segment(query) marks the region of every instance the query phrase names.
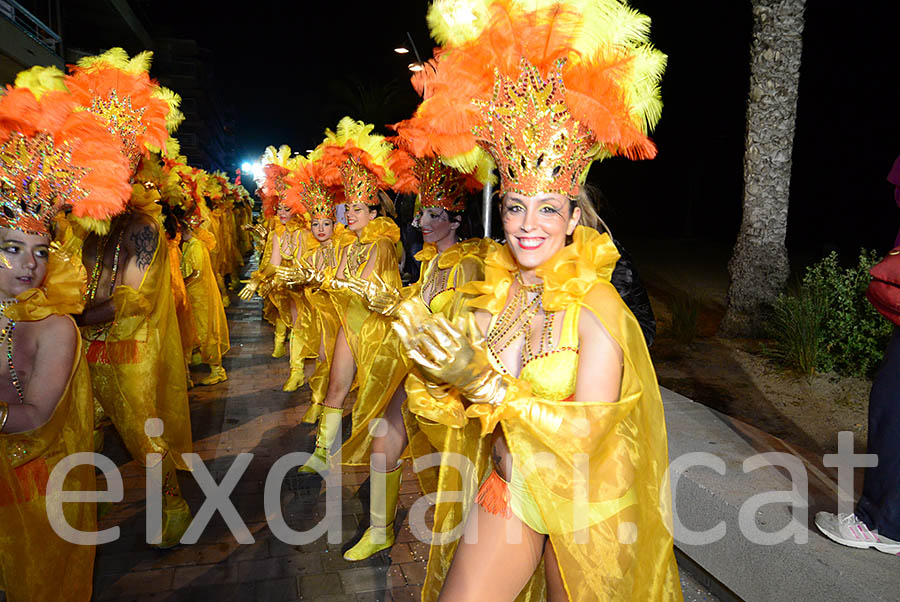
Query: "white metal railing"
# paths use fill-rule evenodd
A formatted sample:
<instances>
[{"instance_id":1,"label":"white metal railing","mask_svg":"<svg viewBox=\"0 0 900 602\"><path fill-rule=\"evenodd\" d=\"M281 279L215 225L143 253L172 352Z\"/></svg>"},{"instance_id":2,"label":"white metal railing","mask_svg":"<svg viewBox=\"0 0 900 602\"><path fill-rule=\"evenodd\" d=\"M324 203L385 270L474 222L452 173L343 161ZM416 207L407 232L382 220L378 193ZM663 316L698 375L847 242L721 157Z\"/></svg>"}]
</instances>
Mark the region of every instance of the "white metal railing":
<instances>
[{"instance_id":1,"label":"white metal railing","mask_svg":"<svg viewBox=\"0 0 900 602\"><path fill-rule=\"evenodd\" d=\"M62 40L60 36L14 0L0 0L0 14L11 22L37 42L60 56Z\"/></svg>"}]
</instances>

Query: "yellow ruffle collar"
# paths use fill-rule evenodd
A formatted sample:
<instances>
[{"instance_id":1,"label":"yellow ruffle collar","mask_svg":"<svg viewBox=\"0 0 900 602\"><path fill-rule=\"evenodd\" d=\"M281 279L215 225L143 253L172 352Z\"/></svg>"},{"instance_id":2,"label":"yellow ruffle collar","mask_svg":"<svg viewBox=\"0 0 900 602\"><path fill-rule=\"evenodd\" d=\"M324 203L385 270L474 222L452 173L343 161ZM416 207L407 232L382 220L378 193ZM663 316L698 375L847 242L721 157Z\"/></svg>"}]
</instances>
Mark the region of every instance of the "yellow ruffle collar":
<instances>
[{"instance_id":1,"label":"yellow ruffle collar","mask_svg":"<svg viewBox=\"0 0 900 602\"><path fill-rule=\"evenodd\" d=\"M364 244L371 244L382 238L386 238L395 244L400 240L400 231L398 226L390 219L386 217L377 217L367 224L359 235L359 241Z\"/></svg>"},{"instance_id":2,"label":"yellow ruffle collar","mask_svg":"<svg viewBox=\"0 0 900 602\"><path fill-rule=\"evenodd\" d=\"M579 226L574 230L572 243L567 245L536 270L536 274L543 282L542 304L546 311L560 311L583 298L593 285L600 280L609 281L616 263L620 255L608 234L601 234L590 228ZM518 267L507 245L496 245L485 257L485 277L484 281L470 282L461 288L461 292L478 295L469 302L471 306L484 309L493 314L499 313L506 304L509 289L515 277Z\"/></svg>"},{"instance_id":3,"label":"yellow ruffle collar","mask_svg":"<svg viewBox=\"0 0 900 602\"><path fill-rule=\"evenodd\" d=\"M458 242L440 254L438 261L438 269L446 269L452 267L460 263L464 257L473 255L478 257L483 258L495 247L499 245L490 239L486 238L474 238ZM438 253L436 246L432 243L425 242L422 250L415 255L415 259L423 263L432 260Z\"/></svg>"}]
</instances>

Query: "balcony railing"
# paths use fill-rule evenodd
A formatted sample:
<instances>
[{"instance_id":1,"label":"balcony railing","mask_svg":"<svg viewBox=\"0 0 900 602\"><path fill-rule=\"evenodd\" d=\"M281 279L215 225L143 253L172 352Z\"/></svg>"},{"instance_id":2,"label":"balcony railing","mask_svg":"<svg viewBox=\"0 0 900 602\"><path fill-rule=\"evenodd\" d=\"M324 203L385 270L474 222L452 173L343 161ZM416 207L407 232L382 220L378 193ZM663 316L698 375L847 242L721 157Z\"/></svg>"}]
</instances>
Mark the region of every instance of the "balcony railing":
<instances>
[{"instance_id":1,"label":"balcony railing","mask_svg":"<svg viewBox=\"0 0 900 602\"><path fill-rule=\"evenodd\" d=\"M60 36L23 7L13 0L0 0L0 15L10 21L35 41L56 54L61 55L62 40Z\"/></svg>"}]
</instances>

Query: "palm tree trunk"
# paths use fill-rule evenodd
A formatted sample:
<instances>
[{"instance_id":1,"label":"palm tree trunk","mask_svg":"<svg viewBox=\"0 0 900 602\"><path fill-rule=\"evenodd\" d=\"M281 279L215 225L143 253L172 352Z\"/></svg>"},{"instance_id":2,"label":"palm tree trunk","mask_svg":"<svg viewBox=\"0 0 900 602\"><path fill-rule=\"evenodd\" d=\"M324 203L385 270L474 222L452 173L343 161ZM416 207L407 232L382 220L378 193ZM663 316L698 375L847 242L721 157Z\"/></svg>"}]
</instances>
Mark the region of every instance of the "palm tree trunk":
<instances>
[{"instance_id":1,"label":"palm tree trunk","mask_svg":"<svg viewBox=\"0 0 900 602\"><path fill-rule=\"evenodd\" d=\"M757 336L763 329L767 311L787 282L789 267L785 242L787 227L789 193L802 47L805 0L752 0L754 17L750 87L747 109L747 132L744 165L744 190L742 223L729 268L731 278L726 315L720 326L720 333L726 336Z\"/></svg>"}]
</instances>

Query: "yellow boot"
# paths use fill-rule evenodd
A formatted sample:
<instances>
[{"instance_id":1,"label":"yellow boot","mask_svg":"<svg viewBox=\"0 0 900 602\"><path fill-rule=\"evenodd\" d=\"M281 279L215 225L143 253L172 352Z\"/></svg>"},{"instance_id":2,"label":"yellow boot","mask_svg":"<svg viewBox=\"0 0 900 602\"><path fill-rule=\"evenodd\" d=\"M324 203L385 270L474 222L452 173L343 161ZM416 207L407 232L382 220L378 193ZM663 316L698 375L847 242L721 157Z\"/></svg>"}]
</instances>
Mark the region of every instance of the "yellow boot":
<instances>
[{"instance_id":1,"label":"yellow boot","mask_svg":"<svg viewBox=\"0 0 900 602\"><path fill-rule=\"evenodd\" d=\"M210 365L211 370L210 374L199 382L200 385L212 385L227 380L227 373L221 365Z\"/></svg>"},{"instance_id":2,"label":"yellow boot","mask_svg":"<svg viewBox=\"0 0 900 602\"><path fill-rule=\"evenodd\" d=\"M342 408L323 407L320 418L317 433L315 450L312 457L297 471L301 473L309 473L322 472L328 469L331 455L330 450L341 428L341 421L343 412Z\"/></svg>"},{"instance_id":3,"label":"yellow boot","mask_svg":"<svg viewBox=\"0 0 900 602\"><path fill-rule=\"evenodd\" d=\"M280 358L284 356L286 351L285 346L285 340L287 336L287 325L281 320L277 318L275 325L274 349L272 355L273 358Z\"/></svg>"},{"instance_id":4,"label":"yellow boot","mask_svg":"<svg viewBox=\"0 0 900 602\"><path fill-rule=\"evenodd\" d=\"M389 472L384 473L371 469L370 474L370 526L356 544L345 552L343 556L346 561L357 561L366 559L378 552L391 547L395 542L394 523L402 474L402 465Z\"/></svg>"},{"instance_id":5,"label":"yellow boot","mask_svg":"<svg viewBox=\"0 0 900 602\"><path fill-rule=\"evenodd\" d=\"M304 384L305 377L304 370L304 356L302 358L303 346L300 340L300 334L296 328L292 328L290 335L290 375L283 387L283 391L295 391Z\"/></svg>"},{"instance_id":6,"label":"yellow boot","mask_svg":"<svg viewBox=\"0 0 900 602\"><path fill-rule=\"evenodd\" d=\"M182 497L175 466L170 455L166 454L162 460L162 491L163 495L162 504L162 533L161 542L152 546L161 549L166 549L178 545L182 536L188 528L192 520L191 513L186 500Z\"/></svg>"}]
</instances>

